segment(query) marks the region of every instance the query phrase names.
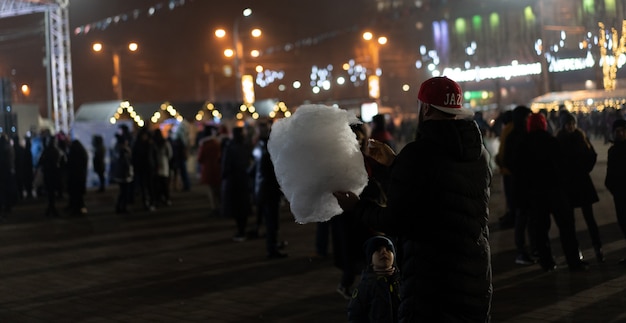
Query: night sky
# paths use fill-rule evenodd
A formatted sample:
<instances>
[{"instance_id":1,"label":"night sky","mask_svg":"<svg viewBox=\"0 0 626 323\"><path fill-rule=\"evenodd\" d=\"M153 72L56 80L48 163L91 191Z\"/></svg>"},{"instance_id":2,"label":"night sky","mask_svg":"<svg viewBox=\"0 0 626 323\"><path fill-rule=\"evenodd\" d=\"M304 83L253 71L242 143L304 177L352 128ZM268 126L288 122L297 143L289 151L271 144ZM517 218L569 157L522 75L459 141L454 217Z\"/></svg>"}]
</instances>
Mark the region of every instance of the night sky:
<instances>
[{"instance_id":1,"label":"night sky","mask_svg":"<svg viewBox=\"0 0 626 323\"><path fill-rule=\"evenodd\" d=\"M285 84L291 84L291 80L298 79L307 83L311 64L337 64L354 56L348 40L357 39L361 31L345 32L356 26L360 28L369 24L363 0L332 0L300 1L286 0L240 1L188 0L171 10L167 8L168 0L70 0L70 16L75 109L85 102L115 99L111 83L113 68L111 53L93 53L90 44L97 42L121 48L130 41L139 42L140 50L135 53L121 52L121 63L124 96L136 102L181 101L202 101L208 98L209 76L214 80L214 90L217 100L228 100L234 97L234 78L223 75L223 66L230 63L221 53L232 42L216 39L212 31L219 27L232 28L234 20L246 7L253 8L254 14L241 22L240 31L259 26L264 33L261 41L242 38L246 48L275 49L258 59L261 64L286 71ZM31 96L25 100L36 101L45 106L45 69L42 64L44 58L43 13L0 20L0 73L5 77L11 77L16 84L32 84ZM105 29L92 28L88 33L74 34L76 28L94 23L136 9L142 13L136 18L110 25ZM304 44L291 51L278 50L287 44L307 39L317 39L318 43ZM166 4L152 16L147 15L148 8L157 4ZM268 96L276 93L271 87L266 90ZM333 37L319 37L325 34L333 34Z\"/></svg>"}]
</instances>

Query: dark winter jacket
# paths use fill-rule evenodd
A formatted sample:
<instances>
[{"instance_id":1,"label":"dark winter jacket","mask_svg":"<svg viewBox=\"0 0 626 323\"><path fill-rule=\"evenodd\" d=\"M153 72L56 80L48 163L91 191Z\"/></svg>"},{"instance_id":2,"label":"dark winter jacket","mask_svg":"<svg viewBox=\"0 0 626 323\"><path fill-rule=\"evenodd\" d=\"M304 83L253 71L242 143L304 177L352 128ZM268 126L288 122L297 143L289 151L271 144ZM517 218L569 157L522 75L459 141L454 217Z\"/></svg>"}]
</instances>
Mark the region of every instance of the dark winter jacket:
<instances>
[{"instance_id":1,"label":"dark winter jacket","mask_svg":"<svg viewBox=\"0 0 626 323\"><path fill-rule=\"evenodd\" d=\"M556 138L546 131L534 131L525 135L524 139L518 149L520 157L518 173L520 179L519 183L525 194L528 199L527 204L531 201L546 200L554 200L556 195L561 196L566 190L565 180L566 174L563 170L564 159L560 144Z\"/></svg>"},{"instance_id":2,"label":"dark winter jacket","mask_svg":"<svg viewBox=\"0 0 626 323\"><path fill-rule=\"evenodd\" d=\"M398 155L392 165L386 207L377 207L362 199L357 206L357 210L362 216L362 220L374 228L398 238L398 262L402 273L401 300L399 312L400 322L489 322L492 289L491 262L489 242L488 219L489 189L492 173L489 167L489 156L482 143L482 137L475 122L464 120L431 120L421 124L415 141L408 144Z\"/></svg>"},{"instance_id":3,"label":"dark winter jacket","mask_svg":"<svg viewBox=\"0 0 626 323\"><path fill-rule=\"evenodd\" d=\"M393 317L397 312L397 307L400 301L399 291L400 279L400 275L396 270L392 275L386 276L377 275L369 265L363 272L361 276L361 280L354 292L348 306L348 320L352 323L392 323L397 322L397 317Z\"/></svg>"},{"instance_id":4,"label":"dark winter jacket","mask_svg":"<svg viewBox=\"0 0 626 323\"><path fill-rule=\"evenodd\" d=\"M273 164L270 157L267 147L268 138L261 138L257 143L253 151L255 176L254 181L254 193L255 199L259 204L259 201L278 201L282 195L275 173Z\"/></svg>"},{"instance_id":5,"label":"dark winter jacket","mask_svg":"<svg viewBox=\"0 0 626 323\"><path fill-rule=\"evenodd\" d=\"M608 149L607 168L605 182L606 187L613 195L622 196L626 193L626 141L617 141Z\"/></svg>"},{"instance_id":6,"label":"dark winter jacket","mask_svg":"<svg viewBox=\"0 0 626 323\"><path fill-rule=\"evenodd\" d=\"M520 182L518 180L522 178L519 174L520 162L520 157L519 148L522 141L527 132L526 128L527 126L526 122L527 118L531 113L531 110L524 106L518 106L513 111L512 118L513 128L509 134L506 137L505 147L503 153L502 165L508 169L511 175L510 179L511 179L510 193L514 209L526 208L527 197L523 195L523 190L520 186Z\"/></svg>"},{"instance_id":7,"label":"dark winter jacket","mask_svg":"<svg viewBox=\"0 0 626 323\"><path fill-rule=\"evenodd\" d=\"M105 160L106 148L104 144L102 136L94 136L93 141L93 152L94 154L92 159L93 169L96 174L103 174L105 171Z\"/></svg>"},{"instance_id":8,"label":"dark winter jacket","mask_svg":"<svg viewBox=\"0 0 626 323\"><path fill-rule=\"evenodd\" d=\"M571 134L563 130L559 131L556 137L560 144L564 160L562 166L565 173L566 185L569 199L572 207L580 207L598 202L599 198L591 178L590 173L595 165L597 157L595 150L583 132L579 129L575 129Z\"/></svg>"},{"instance_id":9,"label":"dark winter jacket","mask_svg":"<svg viewBox=\"0 0 626 323\"><path fill-rule=\"evenodd\" d=\"M80 195L86 193L87 172L89 159L88 154L81 142L77 140L73 140L70 146L67 159L68 173L67 178L68 184L67 188L70 195Z\"/></svg>"},{"instance_id":10,"label":"dark winter jacket","mask_svg":"<svg viewBox=\"0 0 626 323\"><path fill-rule=\"evenodd\" d=\"M120 183L128 183L132 182L134 174L134 167L132 161L132 154L130 148L119 144L117 144L115 148L115 164L113 177L113 181Z\"/></svg>"}]
</instances>

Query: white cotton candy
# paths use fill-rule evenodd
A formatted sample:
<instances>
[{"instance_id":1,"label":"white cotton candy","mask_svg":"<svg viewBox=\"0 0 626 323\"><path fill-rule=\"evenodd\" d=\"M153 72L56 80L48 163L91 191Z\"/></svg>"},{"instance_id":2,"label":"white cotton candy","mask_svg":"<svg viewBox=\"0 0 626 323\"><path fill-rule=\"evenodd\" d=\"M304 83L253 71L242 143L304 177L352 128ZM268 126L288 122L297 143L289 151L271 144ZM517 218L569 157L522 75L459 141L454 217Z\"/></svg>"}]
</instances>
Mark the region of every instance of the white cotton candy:
<instances>
[{"instance_id":1,"label":"white cotton candy","mask_svg":"<svg viewBox=\"0 0 626 323\"><path fill-rule=\"evenodd\" d=\"M304 105L299 107L291 117L279 120L272 127L268 148L281 189L290 204L291 210L297 223L324 222L343 212L332 192L337 191L349 191L360 194L366 185L368 178L355 133L350 128L350 124L361 123L354 114L338 108L321 105Z\"/></svg>"}]
</instances>

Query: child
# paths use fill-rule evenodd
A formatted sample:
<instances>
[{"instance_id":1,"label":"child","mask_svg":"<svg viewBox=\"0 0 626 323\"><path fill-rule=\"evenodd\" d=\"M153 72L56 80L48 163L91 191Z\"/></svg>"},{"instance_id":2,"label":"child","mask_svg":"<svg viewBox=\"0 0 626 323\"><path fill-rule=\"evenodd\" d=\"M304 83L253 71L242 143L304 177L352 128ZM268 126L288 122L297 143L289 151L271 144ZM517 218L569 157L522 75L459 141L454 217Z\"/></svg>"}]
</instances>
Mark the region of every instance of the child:
<instances>
[{"instance_id":1,"label":"child","mask_svg":"<svg viewBox=\"0 0 626 323\"><path fill-rule=\"evenodd\" d=\"M605 180L605 185L613 196L614 204L618 223L621 230L626 238L626 168L624 168L626 161L626 120L615 120L612 127L614 138L614 144L608 149L607 170ZM619 260L619 264L626 264L626 258Z\"/></svg>"},{"instance_id":2,"label":"child","mask_svg":"<svg viewBox=\"0 0 626 323\"><path fill-rule=\"evenodd\" d=\"M395 249L393 243L389 238L382 236L374 236L366 241L365 245L366 259L367 265L362 274L360 283L353 293L352 298L348 306L348 314L349 322L375 322L380 323L393 322L397 322L398 309L400 301L399 292L400 276L395 264Z\"/></svg>"}]
</instances>

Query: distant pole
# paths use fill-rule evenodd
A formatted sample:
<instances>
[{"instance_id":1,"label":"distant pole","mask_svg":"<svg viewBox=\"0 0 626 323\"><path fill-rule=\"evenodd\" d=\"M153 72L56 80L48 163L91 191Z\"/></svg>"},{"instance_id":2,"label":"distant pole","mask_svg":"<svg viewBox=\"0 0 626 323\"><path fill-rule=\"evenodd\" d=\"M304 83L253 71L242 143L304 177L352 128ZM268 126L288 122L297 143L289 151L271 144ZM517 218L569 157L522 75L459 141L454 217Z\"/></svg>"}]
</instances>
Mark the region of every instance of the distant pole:
<instances>
[{"instance_id":1,"label":"distant pole","mask_svg":"<svg viewBox=\"0 0 626 323\"><path fill-rule=\"evenodd\" d=\"M234 63L236 78L236 101L239 102L243 101L243 96L242 77L244 73L244 65L243 58L244 60L243 51L243 45L239 37L239 25L240 17L237 17L234 22L233 29L233 39L235 51Z\"/></svg>"},{"instance_id":2,"label":"distant pole","mask_svg":"<svg viewBox=\"0 0 626 323\"><path fill-rule=\"evenodd\" d=\"M117 51L113 51L113 59L114 71L114 75L112 79L112 83L118 100L121 101L123 100L122 85L121 75L120 60L120 56L118 52Z\"/></svg>"}]
</instances>

